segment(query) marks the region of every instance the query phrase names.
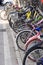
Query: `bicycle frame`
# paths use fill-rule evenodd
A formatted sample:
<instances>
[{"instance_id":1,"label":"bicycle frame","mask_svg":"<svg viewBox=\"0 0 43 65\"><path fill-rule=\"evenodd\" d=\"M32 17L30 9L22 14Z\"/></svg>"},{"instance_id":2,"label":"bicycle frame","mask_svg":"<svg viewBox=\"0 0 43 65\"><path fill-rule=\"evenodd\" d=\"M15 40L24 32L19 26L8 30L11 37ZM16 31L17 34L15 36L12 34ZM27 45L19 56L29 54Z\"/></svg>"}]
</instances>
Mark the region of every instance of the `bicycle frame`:
<instances>
[{"instance_id":1,"label":"bicycle frame","mask_svg":"<svg viewBox=\"0 0 43 65\"><path fill-rule=\"evenodd\" d=\"M41 25L39 24L43 23L43 19L39 20L41 21L38 21L35 25L31 23L30 26L31 24L32 30L33 32L35 28L35 26ZM36 29L35 32L37 33Z\"/></svg>"},{"instance_id":2,"label":"bicycle frame","mask_svg":"<svg viewBox=\"0 0 43 65\"><path fill-rule=\"evenodd\" d=\"M28 45L33 41L36 40L41 41L41 39L39 37L41 33L37 31L36 30L37 34L32 37L28 39L25 45L25 49L27 49ZM38 25L42 23L43 21L43 19L36 24L37 25ZM33 26L33 30L36 28L34 27L36 26L32 25Z\"/></svg>"},{"instance_id":3,"label":"bicycle frame","mask_svg":"<svg viewBox=\"0 0 43 65\"><path fill-rule=\"evenodd\" d=\"M42 19L36 24L38 25L43 22L43 19Z\"/></svg>"},{"instance_id":4,"label":"bicycle frame","mask_svg":"<svg viewBox=\"0 0 43 65\"><path fill-rule=\"evenodd\" d=\"M41 39L39 39L40 33L39 31L37 34L30 38L28 40L25 45L25 48L26 50L29 45L29 43L30 45L32 41L36 40L41 41Z\"/></svg>"},{"instance_id":5,"label":"bicycle frame","mask_svg":"<svg viewBox=\"0 0 43 65\"><path fill-rule=\"evenodd\" d=\"M31 45L33 41L37 41L41 42L43 40L40 38L40 34L42 33L38 32L37 33L37 34L32 37L29 38L25 45L25 49L26 51L30 43ZM36 62L36 60L31 58L31 57L28 56L29 59L35 62Z\"/></svg>"}]
</instances>

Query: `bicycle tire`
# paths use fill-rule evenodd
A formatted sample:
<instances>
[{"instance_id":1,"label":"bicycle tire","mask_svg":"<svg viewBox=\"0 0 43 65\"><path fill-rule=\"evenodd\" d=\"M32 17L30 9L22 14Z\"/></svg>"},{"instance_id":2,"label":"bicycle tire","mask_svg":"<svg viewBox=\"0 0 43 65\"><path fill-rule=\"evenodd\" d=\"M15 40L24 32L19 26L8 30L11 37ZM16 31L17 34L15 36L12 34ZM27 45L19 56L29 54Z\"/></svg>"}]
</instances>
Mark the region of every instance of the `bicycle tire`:
<instances>
[{"instance_id":1,"label":"bicycle tire","mask_svg":"<svg viewBox=\"0 0 43 65\"><path fill-rule=\"evenodd\" d=\"M11 19L10 17L9 24L12 29L13 29L13 22L12 24Z\"/></svg>"},{"instance_id":2,"label":"bicycle tire","mask_svg":"<svg viewBox=\"0 0 43 65\"><path fill-rule=\"evenodd\" d=\"M7 19L8 19L10 27L16 32L15 27L16 25L15 24L16 22L11 18L15 18L13 17L15 16L12 17L12 14L16 13L14 12L10 12ZM10 17L10 15L11 15L11 16ZM12 21L13 21L13 22L12 23ZM15 26L14 27L14 25L15 25ZM14 22L15 22L15 23L14 23Z\"/></svg>"},{"instance_id":3,"label":"bicycle tire","mask_svg":"<svg viewBox=\"0 0 43 65\"><path fill-rule=\"evenodd\" d=\"M26 50L21 47L20 46L18 42L18 40L21 34L25 32L29 32L27 33L31 32L32 35L35 35L34 32L33 32L30 30L24 30L19 33L18 34L16 38L16 43L19 49L23 51L24 51ZM25 36L25 38L26 38L26 37ZM24 43L23 42L23 44L24 44Z\"/></svg>"},{"instance_id":4,"label":"bicycle tire","mask_svg":"<svg viewBox=\"0 0 43 65\"><path fill-rule=\"evenodd\" d=\"M20 20L16 21L15 20L13 27L15 32L17 33L24 30L30 30L31 29L32 31L32 27L31 24L27 23L26 22L26 25L24 21L18 21Z\"/></svg>"},{"instance_id":5,"label":"bicycle tire","mask_svg":"<svg viewBox=\"0 0 43 65\"><path fill-rule=\"evenodd\" d=\"M6 14L5 10L3 10L0 12L0 17L2 20L7 20L7 14L5 19L5 14ZM5 14L3 12L5 12ZM4 14L4 16L2 14ZM4 17L4 18L3 18Z\"/></svg>"},{"instance_id":6,"label":"bicycle tire","mask_svg":"<svg viewBox=\"0 0 43 65\"><path fill-rule=\"evenodd\" d=\"M7 19L9 21L11 17L9 12Z\"/></svg>"},{"instance_id":7,"label":"bicycle tire","mask_svg":"<svg viewBox=\"0 0 43 65\"><path fill-rule=\"evenodd\" d=\"M20 39L23 43L26 43L27 40L28 40L28 32L27 33L25 33L26 31L23 34L21 32ZM35 35L35 33L32 33L31 35L29 35L31 37L33 36L33 34ZM27 40L26 40L27 39Z\"/></svg>"},{"instance_id":8,"label":"bicycle tire","mask_svg":"<svg viewBox=\"0 0 43 65\"><path fill-rule=\"evenodd\" d=\"M39 47L35 45L36 46L34 46L27 50L27 51L23 59L23 65L27 65L24 63L26 63L26 59L29 54L33 51L37 49L42 49L43 51L43 47L41 47L39 46ZM36 44L38 45L40 44Z\"/></svg>"},{"instance_id":9,"label":"bicycle tire","mask_svg":"<svg viewBox=\"0 0 43 65\"><path fill-rule=\"evenodd\" d=\"M11 17L11 15L15 13L16 12L12 11L8 14L8 19L7 17L8 21L9 21Z\"/></svg>"}]
</instances>

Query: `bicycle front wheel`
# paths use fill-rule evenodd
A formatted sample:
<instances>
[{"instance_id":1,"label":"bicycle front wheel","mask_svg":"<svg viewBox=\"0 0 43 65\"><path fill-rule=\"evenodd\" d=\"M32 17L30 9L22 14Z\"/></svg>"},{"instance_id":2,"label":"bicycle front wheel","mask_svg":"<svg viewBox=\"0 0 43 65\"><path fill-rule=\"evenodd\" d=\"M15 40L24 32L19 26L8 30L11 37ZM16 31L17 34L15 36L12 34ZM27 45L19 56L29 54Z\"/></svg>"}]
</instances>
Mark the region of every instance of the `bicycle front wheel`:
<instances>
[{"instance_id":1,"label":"bicycle front wheel","mask_svg":"<svg viewBox=\"0 0 43 65\"><path fill-rule=\"evenodd\" d=\"M3 9L0 13L0 18L3 20L7 20L7 17L5 9L4 11Z\"/></svg>"},{"instance_id":2,"label":"bicycle front wheel","mask_svg":"<svg viewBox=\"0 0 43 65\"><path fill-rule=\"evenodd\" d=\"M25 50L24 46L26 42L30 37L34 35L34 34L35 33L30 30L23 30L25 31L20 31L22 32L18 33L16 40L17 45L20 50L25 51Z\"/></svg>"},{"instance_id":3,"label":"bicycle front wheel","mask_svg":"<svg viewBox=\"0 0 43 65\"><path fill-rule=\"evenodd\" d=\"M35 45L36 46L34 46L27 50L27 51L24 57L23 61L23 65L38 65L36 64L38 59L42 57L43 57L43 47L39 47ZM28 58L30 56L36 59L36 62L34 62Z\"/></svg>"}]
</instances>

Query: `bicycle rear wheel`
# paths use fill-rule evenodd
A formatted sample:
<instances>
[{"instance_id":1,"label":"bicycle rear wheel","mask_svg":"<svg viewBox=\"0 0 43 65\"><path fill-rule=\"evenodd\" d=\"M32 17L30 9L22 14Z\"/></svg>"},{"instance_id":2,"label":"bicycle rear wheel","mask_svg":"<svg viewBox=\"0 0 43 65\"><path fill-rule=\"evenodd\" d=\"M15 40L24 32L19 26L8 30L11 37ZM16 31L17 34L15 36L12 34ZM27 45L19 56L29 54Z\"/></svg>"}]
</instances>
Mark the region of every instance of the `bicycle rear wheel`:
<instances>
[{"instance_id":1,"label":"bicycle rear wheel","mask_svg":"<svg viewBox=\"0 0 43 65\"><path fill-rule=\"evenodd\" d=\"M23 65L36 65L37 61L39 58L43 57L43 47L40 47L39 45L39 47L35 45L36 46L34 46L27 50L27 51L23 59ZM29 56L34 58L36 61L36 62L34 62L28 58ZM32 55L33 52L33 57Z\"/></svg>"},{"instance_id":2,"label":"bicycle rear wheel","mask_svg":"<svg viewBox=\"0 0 43 65\"><path fill-rule=\"evenodd\" d=\"M21 31L22 29L23 22L22 22L18 20L14 22L13 29L15 33L17 33Z\"/></svg>"},{"instance_id":3,"label":"bicycle rear wheel","mask_svg":"<svg viewBox=\"0 0 43 65\"><path fill-rule=\"evenodd\" d=\"M13 27L16 17L15 19L16 12L11 11L13 12L10 11L9 15L8 13L8 18L7 18L9 22L10 27L13 29Z\"/></svg>"}]
</instances>

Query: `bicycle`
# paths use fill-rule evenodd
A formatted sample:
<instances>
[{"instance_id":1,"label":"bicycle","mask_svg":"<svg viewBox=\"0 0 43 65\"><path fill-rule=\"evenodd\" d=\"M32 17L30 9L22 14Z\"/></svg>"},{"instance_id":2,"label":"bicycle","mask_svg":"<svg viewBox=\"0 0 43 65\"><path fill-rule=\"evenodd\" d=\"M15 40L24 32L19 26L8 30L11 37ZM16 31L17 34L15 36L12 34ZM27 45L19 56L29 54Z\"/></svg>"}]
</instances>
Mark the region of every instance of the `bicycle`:
<instances>
[{"instance_id":1,"label":"bicycle","mask_svg":"<svg viewBox=\"0 0 43 65\"><path fill-rule=\"evenodd\" d=\"M35 21L37 21L41 19L42 18L38 13L36 10L33 9L35 8L29 5L26 9L25 11L21 12L21 9L20 12L12 12L12 14L15 13L13 14L17 13L16 16L17 14L16 18L17 17L16 19L15 16L11 16L9 20L10 26L16 33L20 32L23 28L24 30L24 28L23 24L24 24L25 24L24 20L27 19L28 22L28 19L33 18L31 17L35 18L36 17ZM23 23L22 25L22 20L23 22ZM30 7L30 12L29 10ZM28 24L27 27L28 29ZM20 21L19 19L20 17ZM25 16L25 14L26 14L26 15ZM23 16L22 17L22 15L23 15ZM8 18L9 18L9 17L8 16Z\"/></svg>"},{"instance_id":2,"label":"bicycle","mask_svg":"<svg viewBox=\"0 0 43 65\"><path fill-rule=\"evenodd\" d=\"M18 11L21 11L21 8L20 7L15 7L15 6L13 6L14 10L8 14L8 18L7 18L9 22L10 27L13 29L13 24L14 24L14 21L16 21L18 19ZM13 20L15 20L13 21Z\"/></svg>"},{"instance_id":3,"label":"bicycle","mask_svg":"<svg viewBox=\"0 0 43 65\"><path fill-rule=\"evenodd\" d=\"M37 65L38 60L41 58L43 58L43 47L39 46L42 44L43 44L43 42L41 42L33 46L29 49L27 50L25 55L23 59L23 65ZM32 54L33 52L34 54L33 55L36 60L36 62L34 62L30 61L28 57ZM38 64L40 65L40 63ZM43 65L42 63L41 65Z\"/></svg>"},{"instance_id":4,"label":"bicycle","mask_svg":"<svg viewBox=\"0 0 43 65\"><path fill-rule=\"evenodd\" d=\"M40 32L37 32L37 34L32 37L30 37L30 39L26 42L25 46L26 46L26 50L30 43L31 44L31 42L36 40L37 41L38 40L39 42L37 44L35 43L35 45L32 46L30 46L30 48L28 48L28 50L26 52L25 56L24 56L24 59L23 59L23 65L27 65L25 64L27 57L28 56L28 59L32 60L33 61L37 62L37 61L40 57L41 56L40 52L42 53L41 51L39 51L39 49L41 49L42 48L43 49L43 34L40 33ZM41 29L43 29L43 24L39 28L36 28L37 31L40 31ZM27 55L31 53L31 55ZM34 51L35 49L36 51ZM39 48L39 47L41 47ZM34 53L34 52L36 52ZM36 54L38 54L36 55ZM37 55L39 55L37 56ZM38 50L37 50L38 49ZM34 52L33 52L34 51ZM32 53L31 52L32 52ZM42 54L43 55L43 54ZM43 57L43 56L42 57Z\"/></svg>"},{"instance_id":5,"label":"bicycle","mask_svg":"<svg viewBox=\"0 0 43 65\"><path fill-rule=\"evenodd\" d=\"M33 43L35 43L36 44L38 40L39 42L38 43L41 41L43 41L43 34L39 32L43 27L43 23L42 25L39 25L41 26L35 29L36 30L38 31L37 34L29 38L25 45L25 49L27 50L28 46ZM37 61L35 60L30 57L29 57L32 61Z\"/></svg>"},{"instance_id":6,"label":"bicycle","mask_svg":"<svg viewBox=\"0 0 43 65\"><path fill-rule=\"evenodd\" d=\"M41 17L40 13L38 13L37 9L35 9L34 7L30 6L27 9L29 11L26 13L28 15L23 17L24 18L24 20L21 19L21 20L17 20L17 21L12 20L14 21L14 25L13 25L14 31L17 33L20 32L21 30L24 26L22 26L23 24L17 25L17 24L21 23L22 21L24 21L24 25L25 25L26 22L30 23L28 21L28 19L34 19L34 22L36 22L42 19L43 17ZM30 8L30 11L28 9ZM27 19L27 22L26 19ZM28 27L28 25L27 26ZM28 17L29 16L29 17ZM32 21L31 22L32 22ZM17 26L16 25L17 25ZM21 27L20 26L21 26ZM22 27L22 28L21 28Z\"/></svg>"},{"instance_id":7,"label":"bicycle","mask_svg":"<svg viewBox=\"0 0 43 65\"><path fill-rule=\"evenodd\" d=\"M18 10L16 12L11 12L14 13L14 14L17 13L16 15L17 15L15 19L15 16L13 16L10 19L9 23L11 23L11 27L13 27L13 30L16 32L20 30L17 30L17 28L19 28L20 26L21 25L23 27L22 25L22 23L24 23L24 22L21 22L22 21L26 19L26 16L27 18L30 18L31 15L31 11L28 10L28 8L25 9L24 11L23 8ZM32 9L32 7L29 6ZM25 15L25 14L27 14ZM19 25L19 24L21 24ZM19 21L20 21L20 22Z\"/></svg>"},{"instance_id":8,"label":"bicycle","mask_svg":"<svg viewBox=\"0 0 43 65\"><path fill-rule=\"evenodd\" d=\"M13 11L9 13L7 20L8 19L10 27L13 29L13 24L14 24L14 21L13 20L15 20L16 21L16 19L18 19L18 13L16 11L13 12ZM13 19L13 20L12 20Z\"/></svg>"},{"instance_id":9,"label":"bicycle","mask_svg":"<svg viewBox=\"0 0 43 65\"><path fill-rule=\"evenodd\" d=\"M24 14L20 19L20 21L17 16L16 21L12 18L13 19L9 20L13 23L13 29L16 33L20 32L23 28L23 24L25 24L24 19L25 21L26 17ZM12 21L13 21L14 22L12 22ZM27 25L27 27L28 27L28 26Z\"/></svg>"},{"instance_id":10,"label":"bicycle","mask_svg":"<svg viewBox=\"0 0 43 65\"><path fill-rule=\"evenodd\" d=\"M29 29L32 30L34 27L35 24L37 25L42 22L43 23L42 20L40 20L38 23L37 19L35 19L35 22L34 21L32 23L28 23L28 26L29 26L28 31ZM20 36L21 41L24 43L26 42L26 38L25 38L26 36L24 36L25 34L24 33L25 33L25 31L21 32L21 36ZM41 19L41 18L40 18ZM34 32L35 32L35 31ZM24 34L24 35L23 34ZM24 37L23 36L24 36ZM24 40L24 41L23 41Z\"/></svg>"},{"instance_id":11,"label":"bicycle","mask_svg":"<svg viewBox=\"0 0 43 65\"><path fill-rule=\"evenodd\" d=\"M17 33L21 31L24 29L25 30L26 27L28 29L29 27L29 23L32 22L33 20L32 21L31 14L29 13L28 15L30 14L30 16L28 17L28 19L26 18L26 16L22 16L21 20L17 20L17 21L12 20L14 21L13 29ZM34 17L35 21L34 22L36 22L41 19L41 18L38 19L36 16L36 19ZM22 19L22 18L24 18ZM36 15L37 16L37 15ZM40 16L39 16L40 17ZM30 21L31 20L31 21Z\"/></svg>"},{"instance_id":12,"label":"bicycle","mask_svg":"<svg viewBox=\"0 0 43 65\"><path fill-rule=\"evenodd\" d=\"M3 20L7 20L8 15L11 10L13 9L12 6L13 4L10 2L6 2L4 5L4 11L3 9L0 13L0 18Z\"/></svg>"},{"instance_id":13,"label":"bicycle","mask_svg":"<svg viewBox=\"0 0 43 65\"><path fill-rule=\"evenodd\" d=\"M21 32L17 34L16 41L16 43L19 49L23 51L25 51L24 45L26 44L26 41L34 35L36 34L36 30L33 30L39 25L40 27L40 24L43 24L43 19L41 20L35 25L32 24L30 27L30 31L29 29L27 30L21 31Z\"/></svg>"}]
</instances>

